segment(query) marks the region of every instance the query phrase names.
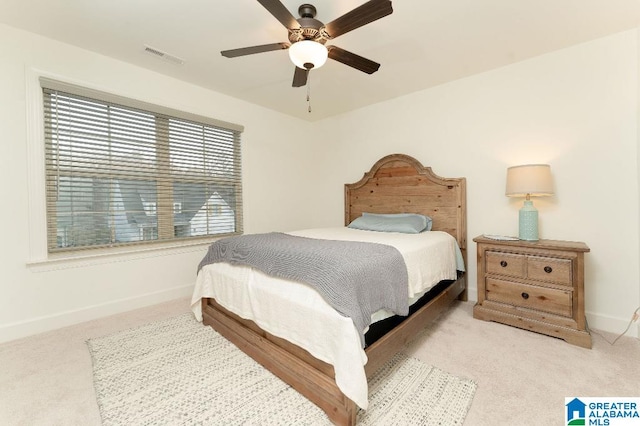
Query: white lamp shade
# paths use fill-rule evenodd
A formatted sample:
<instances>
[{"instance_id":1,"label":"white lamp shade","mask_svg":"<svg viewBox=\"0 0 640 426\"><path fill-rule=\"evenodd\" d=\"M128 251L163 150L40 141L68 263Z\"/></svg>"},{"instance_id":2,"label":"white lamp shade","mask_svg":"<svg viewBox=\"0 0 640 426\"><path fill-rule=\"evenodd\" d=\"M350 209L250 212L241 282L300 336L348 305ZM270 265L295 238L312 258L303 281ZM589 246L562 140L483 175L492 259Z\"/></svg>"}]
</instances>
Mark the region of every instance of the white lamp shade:
<instances>
[{"instance_id":1,"label":"white lamp shade","mask_svg":"<svg viewBox=\"0 0 640 426\"><path fill-rule=\"evenodd\" d=\"M532 164L530 165L525 165L510 167L507 170L506 196L546 196L553 195L553 184L551 175L550 166L545 164Z\"/></svg>"},{"instance_id":2,"label":"white lamp shade","mask_svg":"<svg viewBox=\"0 0 640 426\"><path fill-rule=\"evenodd\" d=\"M302 40L291 45L288 50L291 61L298 67L304 69L318 68L325 64L328 57L328 50L323 44L309 40ZM305 64L310 64L313 66L305 66Z\"/></svg>"}]
</instances>

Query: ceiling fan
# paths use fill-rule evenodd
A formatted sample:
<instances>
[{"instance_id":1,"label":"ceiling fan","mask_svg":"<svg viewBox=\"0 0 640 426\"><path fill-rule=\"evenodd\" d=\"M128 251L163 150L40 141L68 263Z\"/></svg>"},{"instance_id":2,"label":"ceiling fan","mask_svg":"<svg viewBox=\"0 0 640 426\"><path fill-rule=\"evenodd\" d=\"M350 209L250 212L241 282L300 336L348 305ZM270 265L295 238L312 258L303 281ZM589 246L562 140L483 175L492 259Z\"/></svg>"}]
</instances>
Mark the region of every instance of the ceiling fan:
<instances>
[{"instance_id":1,"label":"ceiling fan","mask_svg":"<svg viewBox=\"0 0 640 426\"><path fill-rule=\"evenodd\" d=\"M317 12L315 7L310 4L302 4L297 11L301 17L297 20L279 0L258 0L258 2L287 28L289 42L284 42L261 45L222 51L221 55L230 58L277 50L288 49L292 62L296 65L292 84L293 88L307 85L308 74L311 69L321 67L328 58L332 59L369 74L375 73L379 69L380 64L345 50L333 45L325 46L326 42L344 34L393 13L392 5L390 0L371 0L330 22L325 24L315 18Z\"/></svg>"}]
</instances>

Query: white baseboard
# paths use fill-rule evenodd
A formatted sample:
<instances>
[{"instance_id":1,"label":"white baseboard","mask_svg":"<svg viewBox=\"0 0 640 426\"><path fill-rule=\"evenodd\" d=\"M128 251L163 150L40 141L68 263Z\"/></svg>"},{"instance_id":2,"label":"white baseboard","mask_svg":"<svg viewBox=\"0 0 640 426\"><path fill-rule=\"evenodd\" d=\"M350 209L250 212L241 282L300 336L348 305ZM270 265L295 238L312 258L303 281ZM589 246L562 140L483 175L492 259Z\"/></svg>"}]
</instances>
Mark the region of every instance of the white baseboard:
<instances>
[{"instance_id":1,"label":"white baseboard","mask_svg":"<svg viewBox=\"0 0 640 426\"><path fill-rule=\"evenodd\" d=\"M590 329L603 331L615 334L616 336L622 333L628 327L632 312L629 313L629 317L625 318L613 317L605 315L593 313L594 312L587 312L586 315L588 323ZM631 324L629 331L624 335L631 337L640 338L640 323L636 322Z\"/></svg>"},{"instance_id":2,"label":"white baseboard","mask_svg":"<svg viewBox=\"0 0 640 426\"><path fill-rule=\"evenodd\" d=\"M477 297L477 287L473 286L473 287L469 285L468 281L467 283L467 290L468 300L473 302L477 302L478 298Z\"/></svg>"},{"instance_id":3,"label":"white baseboard","mask_svg":"<svg viewBox=\"0 0 640 426\"><path fill-rule=\"evenodd\" d=\"M191 296L194 284L190 284L156 292L113 301L64 312L0 326L0 343L18 339L40 333L124 312L177 299Z\"/></svg>"},{"instance_id":4,"label":"white baseboard","mask_svg":"<svg viewBox=\"0 0 640 426\"><path fill-rule=\"evenodd\" d=\"M67 311L20 322L0 326L0 343L18 339L40 333L136 309L177 299L191 296L193 289L193 283L161 291L91 306L71 311ZM622 333L627 326L630 318L620 318L587 312L587 318L590 328L616 334ZM626 335L631 337L640 338L640 322L632 324ZM468 287L468 298L470 302L477 301L477 288Z\"/></svg>"}]
</instances>

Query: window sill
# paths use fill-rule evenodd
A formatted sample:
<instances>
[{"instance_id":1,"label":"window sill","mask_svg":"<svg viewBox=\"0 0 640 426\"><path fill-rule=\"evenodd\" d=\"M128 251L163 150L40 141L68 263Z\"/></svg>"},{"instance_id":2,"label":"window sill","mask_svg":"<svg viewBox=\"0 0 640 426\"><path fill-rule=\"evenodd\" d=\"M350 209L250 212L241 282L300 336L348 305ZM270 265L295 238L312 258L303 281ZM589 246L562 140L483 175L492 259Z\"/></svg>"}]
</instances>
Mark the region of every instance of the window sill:
<instances>
[{"instance_id":1,"label":"window sill","mask_svg":"<svg viewBox=\"0 0 640 426\"><path fill-rule=\"evenodd\" d=\"M83 267L104 264L166 256L192 252L205 251L208 247L216 239L194 242L168 243L149 246L132 248L130 247L87 250L87 252L73 252L54 254L49 254L46 259L38 259L27 261L26 266L34 272L43 272L57 270Z\"/></svg>"}]
</instances>

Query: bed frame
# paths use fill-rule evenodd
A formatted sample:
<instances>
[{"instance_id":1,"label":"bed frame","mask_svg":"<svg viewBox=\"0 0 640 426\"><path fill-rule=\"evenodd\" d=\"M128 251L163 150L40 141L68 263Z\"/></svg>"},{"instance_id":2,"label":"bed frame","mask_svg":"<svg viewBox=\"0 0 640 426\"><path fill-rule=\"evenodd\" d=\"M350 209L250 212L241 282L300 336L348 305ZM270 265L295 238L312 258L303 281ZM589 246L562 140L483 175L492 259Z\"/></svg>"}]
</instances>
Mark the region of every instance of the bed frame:
<instances>
[{"instance_id":1,"label":"bed frame","mask_svg":"<svg viewBox=\"0 0 640 426\"><path fill-rule=\"evenodd\" d=\"M433 220L433 231L446 231L455 237L461 249L466 266L466 182L464 178L443 178L435 175L429 167L424 167L414 158L401 154L393 154L380 159L358 182L345 185L345 226L364 212L377 213L419 213L429 215ZM335 383L333 366L315 358L305 350L263 330L251 321L243 319L222 307L213 298L202 299L203 322L213 328L246 353L325 411L332 422L338 425L355 425L358 408L353 401L344 396ZM428 303L392 330L365 349L369 361L365 366L366 377L370 378L383 364L399 351L429 323L446 310L454 299L466 300L466 276L463 274Z\"/></svg>"}]
</instances>

